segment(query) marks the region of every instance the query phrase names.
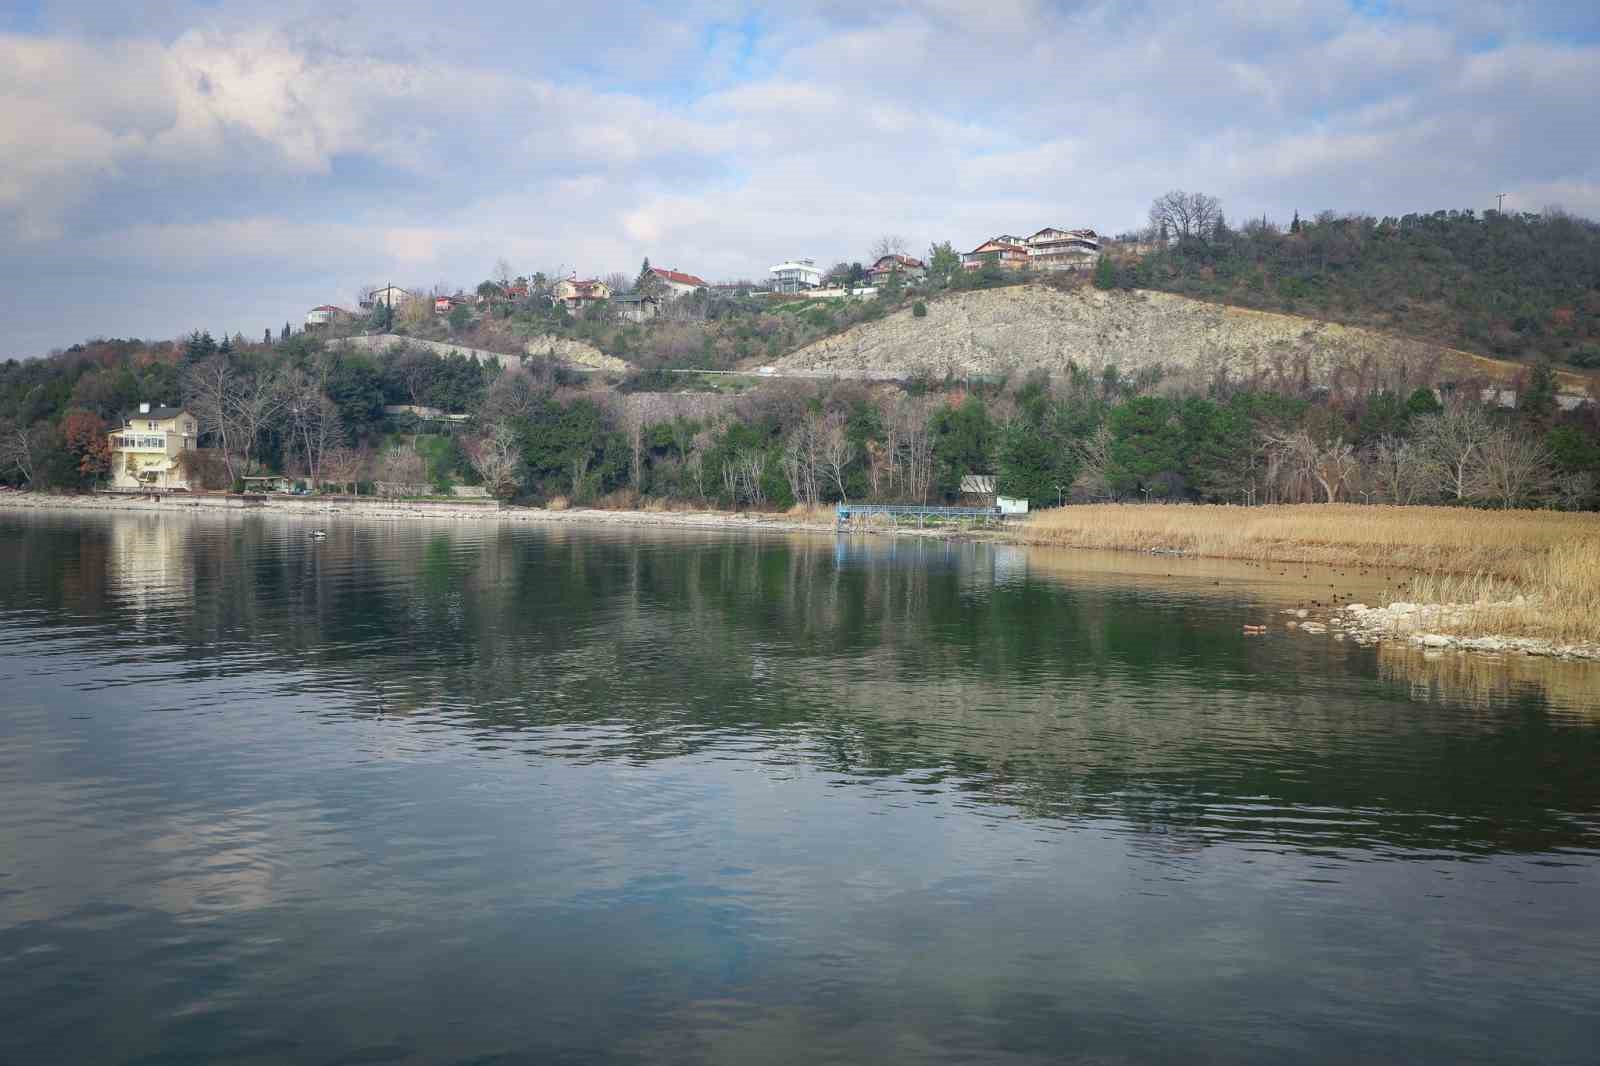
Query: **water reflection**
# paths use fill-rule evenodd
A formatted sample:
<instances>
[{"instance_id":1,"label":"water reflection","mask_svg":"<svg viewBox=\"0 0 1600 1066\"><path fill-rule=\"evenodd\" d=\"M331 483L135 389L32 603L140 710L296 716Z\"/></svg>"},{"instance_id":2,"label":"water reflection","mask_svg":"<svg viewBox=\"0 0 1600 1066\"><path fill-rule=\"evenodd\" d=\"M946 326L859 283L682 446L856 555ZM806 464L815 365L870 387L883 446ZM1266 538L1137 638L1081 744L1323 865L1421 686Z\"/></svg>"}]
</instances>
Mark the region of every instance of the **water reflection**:
<instances>
[{"instance_id":1,"label":"water reflection","mask_svg":"<svg viewBox=\"0 0 1600 1066\"><path fill-rule=\"evenodd\" d=\"M0 552L0 1062L593 1062L1511 1061L1575 1061L1591 1050L1600 946L1590 934L1600 875L1595 698L1582 683L1504 682L1328 640L1242 637L1273 584L1136 558L1108 561L939 542L250 518L1 517Z\"/></svg>"},{"instance_id":2,"label":"water reflection","mask_svg":"<svg viewBox=\"0 0 1600 1066\"><path fill-rule=\"evenodd\" d=\"M867 781L885 777L1046 818L1114 818L1130 827L1205 841L1254 840L1278 846L1401 854L1447 848L1466 853L1587 846L1600 797L1590 691L1581 667L1553 693L1525 675L1457 657L1448 665L1323 640L1243 638L1237 621L1258 608L1249 585L1174 587L1143 574L1031 566L1029 553L1013 547L900 539L661 534L475 524L326 523L327 539L311 539L307 523L242 518L177 520L163 516L12 524L1 570L8 619L46 619L6 634L8 659L70 660L80 690L144 683L191 707L270 697L314 699L319 711L446 721L457 731L429 743L493 745L545 758L657 760L749 741L830 773ZM1353 813L1311 819L1288 813L1308 805ZM1520 800L1532 782L1558 806ZM1560 758L1529 742L1561 735ZM1421 698L1451 713L1418 717ZM92 640L72 620L97 618ZM159 682L191 683L181 694Z\"/></svg>"}]
</instances>

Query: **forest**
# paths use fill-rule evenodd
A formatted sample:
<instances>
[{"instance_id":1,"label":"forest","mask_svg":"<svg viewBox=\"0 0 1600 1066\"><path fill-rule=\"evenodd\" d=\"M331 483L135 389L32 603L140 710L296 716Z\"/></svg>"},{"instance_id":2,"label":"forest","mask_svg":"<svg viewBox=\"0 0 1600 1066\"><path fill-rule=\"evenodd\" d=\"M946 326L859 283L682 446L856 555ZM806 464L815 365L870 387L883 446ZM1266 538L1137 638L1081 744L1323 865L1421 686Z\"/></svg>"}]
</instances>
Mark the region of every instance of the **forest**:
<instances>
[{"instance_id":1,"label":"forest","mask_svg":"<svg viewBox=\"0 0 1600 1066\"><path fill-rule=\"evenodd\" d=\"M1156 249L1136 260L1124 257L1114 265L1115 285L1162 290L1233 305L1308 316L1410 336L1498 358L1552 361L1583 369L1600 368L1600 225L1554 208L1538 213L1447 211L1380 218L1323 213L1304 221L1296 214L1285 229L1259 219L1232 228L1219 218L1200 232L1182 236L1156 221L1147 237Z\"/></svg>"},{"instance_id":2,"label":"forest","mask_svg":"<svg viewBox=\"0 0 1600 1066\"><path fill-rule=\"evenodd\" d=\"M1135 380L1070 366L1065 373L970 385L954 382L763 381L731 393L655 392L636 381L613 388L532 357L506 367L399 345L381 353L355 351L303 334L255 343L196 334L178 343L94 342L45 359L0 364L0 476L11 486L73 491L94 489L107 474L106 432L142 400L185 403L203 427L194 480L208 489L237 488L245 475L268 470L298 478L312 491L372 492L380 484L442 494L455 485L481 485L503 499L626 507L661 505L772 509L842 500L957 501L963 474L993 473L1002 494L1029 498L1035 508L1089 500L1256 503L1340 501L1591 508L1600 482L1600 424L1593 405L1561 411L1550 366L1534 367L1515 411L1432 389L1335 401L1326 392L1184 391L1150 374ZM466 413L458 424L386 415L383 407L403 403Z\"/></svg>"}]
</instances>

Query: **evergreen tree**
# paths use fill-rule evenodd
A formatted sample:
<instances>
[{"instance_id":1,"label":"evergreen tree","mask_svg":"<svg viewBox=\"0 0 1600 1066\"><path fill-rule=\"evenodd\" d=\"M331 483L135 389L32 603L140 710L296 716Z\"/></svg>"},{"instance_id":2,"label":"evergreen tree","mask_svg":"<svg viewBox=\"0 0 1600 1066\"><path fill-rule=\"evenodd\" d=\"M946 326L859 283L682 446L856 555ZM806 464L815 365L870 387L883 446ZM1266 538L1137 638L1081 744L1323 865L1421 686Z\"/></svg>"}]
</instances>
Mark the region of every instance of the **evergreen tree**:
<instances>
[{"instance_id":1,"label":"evergreen tree","mask_svg":"<svg viewBox=\"0 0 1600 1066\"><path fill-rule=\"evenodd\" d=\"M1301 232L1302 226L1297 210L1295 210L1289 230L1290 234L1297 234Z\"/></svg>"},{"instance_id":2,"label":"evergreen tree","mask_svg":"<svg viewBox=\"0 0 1600 1066\"><path fill-rule=\"evenodd\" d=\"M263 345L270 346L272 343L272 332L269 326L264 331Z\"/></svg>"},{"instance_id":3,"label":"evergreen tree","mask_svg":"<svg viewBox=\"0 0 1600 1066\"><path fill-rule=\"evenodd\" d=\"M1102 290L1110 290L1115 288L1117 284L1116 269L1109 255L1102 251L1096 263L1093 280L1096 287Z\"/></svg>"},{"instance_id":4,"label":"evergreen tree","mask_svg":"<svg viewBox=\"0 0 1600 1066\"><path fill-rule=\"evenodd\" d=\"M291 327L290 323L286 321L282 329L280 337L280 341L287 341L291 335Z\"/></svg>"}]
</instances>

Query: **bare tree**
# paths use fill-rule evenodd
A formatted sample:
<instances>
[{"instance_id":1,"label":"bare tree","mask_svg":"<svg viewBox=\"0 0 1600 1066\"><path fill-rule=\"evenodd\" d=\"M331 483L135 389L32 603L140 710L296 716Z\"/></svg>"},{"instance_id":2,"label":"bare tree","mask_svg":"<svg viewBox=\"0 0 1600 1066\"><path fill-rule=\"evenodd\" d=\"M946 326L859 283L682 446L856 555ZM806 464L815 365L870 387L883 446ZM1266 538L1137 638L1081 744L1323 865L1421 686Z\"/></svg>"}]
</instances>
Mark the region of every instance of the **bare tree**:
<instances>
[{"instance_id":1,"label":"bare tree","mask_svg":"<svg viewBox=\"0 0 1600 1066\"><path fill-rule=\"evenodd\" d=\"M38 460L44 448L44 435L47 431L42 424L23 426L9 419L0 422L0 471L16 470L27 483L32 483Z\"/></svg>"},{"instance_id":2,"label":"bare tree","mask_svg":"<svg viewBox=\"0 0 1600 1066\"><path fill-rule=\"evenodd\" d=\"M521 449L515 432L508 423L502 421L492 425L486 435L466 442L466 450L470 463L492 495L503 499L515 494L522 465Z\"/></svg>"},{"instance_id":3,"label":"bare tree","mask_svg":"<svg viewBox=\"0 0 1600 1066\"><path fill-rule=\"evenodd\" d=\"M746 499L755 507L762 507L766 501L762 480L765 472L766 462L766 453L759 449L751 447L743 449L735 457L740 489Z\"/></svg>"},{"instance_id":4,"label":"bare tree","mask_svg":"<svg viewBox=\"0 0 1600 1066\"><path fill-rule=\"evenodd\" d=\"M1491 500L1508 509L1542 498L1551 490L1554 478L1550 454L1541 443L1530 437L1503 426L1491 433L1480 447L1473 487L1475 495Z\"/></svg>"},{"instance_id":5,"label":"bare tree","mask_svg":"<svg viewBox=\"0 0 1600 1066\"><path fill-rule=\"evenodd\" d=\"M629 292L633 286L633 281L626 275L620 272L610 272L603 277L602 281L613 294L621 294Z\"/></svg>"},{"instance_id":6,"label":"bare tree","mask_svg":"<svg viewBox=\"0 0 1600 1066\"><path fill-rule=\"evenodd\" d=\"M344 441L343 428L337 407L322 392L316 383L300 371L294 371L284 379L282 394L287 415L291 446L314 490L319 485L326 455Z\"/></svg>"},{"instance_id":7,"label":"bare tree","mask_svg":"<svg viewBox=\"0 0 1600 1066\"><path fill-rule=\"evenodd\" d=\"M1399 505L1410 505L1426 498L1435 482L1429 462L1418 447L1403 438L1387 436L1380 439L1372 449L1370 468L1372 479L1380 498Z\"/></svg>"},{"instance_id":8,"label":"bare tree","mask_svg":"<svg viewBox=\"0 0 1600 1066\"><path fill-rule=\"evenodd\" d=\"M1483 446L1493 432L1493 426L1481 403L1474 398L1457 395L1450 399L1443 411L1419 419L1414 437L1418 446L1433 466L1445 494L1459 501L1467 499L1472 493Z\"/></svg>"},{"instance_id":9,"label":"bare tree","mask_svg":"<svg viewBox=\"0 0 1600 1066\"><path fill-rule=\"evenodd\" d=\"M1557 476L1552 487L1552 496L1559 506L1565 510L1580 510L1592 505L1597 495L1597 484L1595 475L1589 471L1568 473Z\"/></svg>"},{"instance_id":10,"label":"bare tree","mask_svg":"<svg viewBox=\"0 0 1600 1066\"><path fill-rule=\"evenodd\" d=\"M359 495L359 483L371 459L370 453L361 448L337 447L329 451L323 461L323 472L328 482L354 491Z\"/></svg>"},{"instance_id":11,"label":"bare tree","mask_svg":"<svg viewBox=\"0 0 1600 1066\"><path fill-rule=\"evenodd\" d=\"M390 484L405 485L419 484L425 480L426 474L425 462L420 454L410 448L396 447L384 451L378 458L375 464L375 475L377 480Z\"/></svg>"},{"instance_id":12,"label":"bare tree","mask_svg":"<svg viewBox=\"0 0 1600 1066\"><path fill-rule=\"evenodd\" d=\"M222 456L230 483L236 481L241 471L236 468L235 423L233 415L239 383L235 369L225 357L218 355L196 364L184 372L182 386L187 405L196 417L201 434L209 435L217 446Z\"/></svg>"},{"instance_id":13,"label":"bare tree","mask_svg":"<svg viewBox=\"0 0 1600 1066\"><path fill-rule=\"evenodd\" d=\"M493 269L493 279L503 287L509 286L513 278L513 269L507 258L501 257L496 260Z\"/></svg>"},{"instance_id":14,"label":"bare tree","mask_svg":"<svg viewBox=\"0 0 1600 1066\"><path fill-rule=\"evenodd\" d=\"M1110 478L1113 465L1112 452L1113 437L1110 428L1102 424L1086 439L1076 442L1079 461L1079 470L1072 486L1075 491L1093 498L1112 495Z\"/></svg>"},{"instance_id":15,"label":"bare tree","mask_svg":"<svg viewBox=\"0 0 1600 1066\"><path fill-rule=\"evenodd\" d=\"M904 237L894 234L885 234L874 241L871 247L870 253L873 263L886 256L908 254L909 243Z\"/></svg>"},{"instance_id":16,"label":"bare tree","mask_svg":"<svg viewBox=\"0 0 1600 1066\"><path fill-rule=\"evenodd\" d=\"M1220 200L1202 193L1186 193L1182 189L1170 191L1155 199L1150 208L1149 221L1152 228L1183 240L1194 239L1205 241L1214 236L1222 220L1222 210Z\"/></svg>"},{"instance_id":17,"label":"bare tree","mask_svg":"<svg viewBox=\"0 0 1600 1066\"><path fill-rule=\"evenodd\" d=\"M895 419L901 477L901 496L926 504L933 478L933 442L929 427L929 415L925 402L912 401L908 397L897 407Z\"/></svg>"},{"instance_id":18,"label":"bare tree","mask_svg":"<svg viewBox=\"0 0 1600 1066\"><path fill-rule=\"evenodd\" d=\"M846 473L855 456L855 444L849 437L847 420L842 412L835 411L830 413L821 420L819 439L819 457L821 466L833 484L841 500L847 500Z\"/></svg>"}]
</instances>

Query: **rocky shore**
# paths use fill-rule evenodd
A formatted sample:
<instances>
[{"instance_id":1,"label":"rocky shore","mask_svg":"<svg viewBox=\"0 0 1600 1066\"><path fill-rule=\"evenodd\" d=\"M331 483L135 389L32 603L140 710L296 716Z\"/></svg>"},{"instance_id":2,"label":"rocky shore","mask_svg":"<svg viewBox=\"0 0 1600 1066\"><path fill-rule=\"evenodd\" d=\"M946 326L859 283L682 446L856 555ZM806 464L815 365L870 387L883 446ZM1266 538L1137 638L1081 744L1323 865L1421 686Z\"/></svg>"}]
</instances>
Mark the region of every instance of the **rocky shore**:
<instances>
[{"instance_id":1,"label":"rocky shore","mask_svg":"<svg viewBox=\"0 0 1600 1066\"><path fill-rule=\"evenodd\" d=\"M1482 620L1497 611L1537 610L1537 605L1522 597L1502 603L1466 604L1424 604L1398 602L1376 608L1355 602L1338 609L1324 620L1311 619L1306 609L1284 610L1294 617L1285 625L1310 635L1332 634L1335 639L1350 639L1357 643L1402 642L1431 651L1457 650L1502 655L1524 655L1574 661L1600 661L1600 644L1591 642L1567 643L1541 638L1488 635L1466 636L1452 631L1480 627Z\"/></svg>"}]
</instances>

